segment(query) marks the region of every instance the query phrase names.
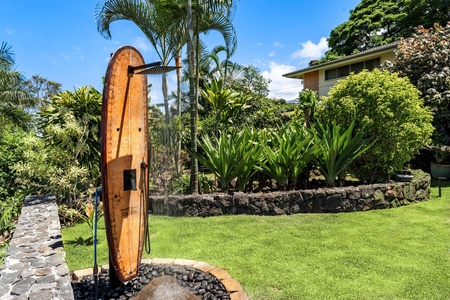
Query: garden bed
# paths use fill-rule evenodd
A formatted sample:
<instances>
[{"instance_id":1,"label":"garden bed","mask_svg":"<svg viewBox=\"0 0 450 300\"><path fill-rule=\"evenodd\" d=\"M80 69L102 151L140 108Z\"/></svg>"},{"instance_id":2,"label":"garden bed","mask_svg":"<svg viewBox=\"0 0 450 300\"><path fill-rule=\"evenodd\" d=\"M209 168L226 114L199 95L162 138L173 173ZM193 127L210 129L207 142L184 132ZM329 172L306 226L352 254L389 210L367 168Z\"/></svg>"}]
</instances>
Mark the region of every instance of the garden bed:
<instances>
[{"instance_id":1,"label":"garden bed","mask_svg":"<svg viewBox=\"0 0 450 300\"><path fill-rule=\"evenodd\" d=\"M376 209L384 209L407 205L429 199L431 178L429 174L419 170L414 170L414 179L410 182L399 182L391 181L387 183L342 187L287 191L281 191L266 193L221 193L197 195L179 195L153 196L149 197L151 212L156 215L177 216L200 216L204 217L211 216L240 214L259 215L286 215L300 213L330 213L364 211Z\"/></svg>"}]
</instances>

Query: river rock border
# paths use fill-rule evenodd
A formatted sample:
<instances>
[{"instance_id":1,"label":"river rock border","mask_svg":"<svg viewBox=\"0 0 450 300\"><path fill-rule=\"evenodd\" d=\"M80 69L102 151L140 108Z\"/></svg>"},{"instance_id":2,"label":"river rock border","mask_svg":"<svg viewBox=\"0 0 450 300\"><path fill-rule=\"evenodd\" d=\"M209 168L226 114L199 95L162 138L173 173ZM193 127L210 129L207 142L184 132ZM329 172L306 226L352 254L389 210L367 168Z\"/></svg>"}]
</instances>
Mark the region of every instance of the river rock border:
<instances>
[{"instance_id":1,"label":"river rock border","mask_svg":"<svg viewBox=\"0 0 450 300\"><path fill-rule=\"evenodd\" d=\"M430 193L431 178L429 174L417 169L414 173L414 179L410 182L391 182L383 184L362 185L337 188L321 188L313 190L282 191L267 193L246 193L238 192L231 194L222 193L198 195L149 196L151 212L156 215L177 216L199 216L203 217L223 215L245 214L252 215L287 215L299 213L333 213L362 211L391 208L407 205L429 199Z\"/></svg>"},{"instance_id":2,"label":"river rock border","mask_svg":"<svg viewBox=\"0 0 450 300\"><path fill-rule=\"evenodd\" d=\"M222 283L230 297L230 300L249 300L247 293L243 289L239 282L233 278L226 270L216 267L204 262L186 259L162 258L154 258L146 259L142 259L142 264L174 266L182 266L192 268L199 271L210 274L218 279ZM72 273L72 281L79 281L85 277L94 275L91 267L90 269L77 270ZM109 265L105 265L100 268L102 272L109 270Z\"/></svg>"},{"instance_id":3,"label":"river rock border","mask_svg":"<svg viewBox=\"0 0 450 300\"><path fill-rule=\"evenodd\" d=\"M47 196L27 196L25 200L14 234L7 251L4 263L0 270L0 298L5 300L10 299L28 299L33 300L54 299L69 300L74 299L69 270L65 260L65 254L60 229L60 224L55 197Z\"/></svg>"}]
</instances>

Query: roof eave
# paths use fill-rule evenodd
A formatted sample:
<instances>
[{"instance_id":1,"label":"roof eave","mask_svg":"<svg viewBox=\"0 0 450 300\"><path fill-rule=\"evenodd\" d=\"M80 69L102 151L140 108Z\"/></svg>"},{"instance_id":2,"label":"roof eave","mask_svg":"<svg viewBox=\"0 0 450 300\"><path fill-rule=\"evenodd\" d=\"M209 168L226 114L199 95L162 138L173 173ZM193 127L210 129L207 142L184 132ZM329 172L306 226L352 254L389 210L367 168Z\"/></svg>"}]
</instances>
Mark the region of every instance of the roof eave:
<instances>
[{"instance_id":1,"label":"roof eave","mask_svg":"<svg viewBox=\"0 0 450 300\"><path fill-rule=\"evenodd\" d=\"M398 47L399 41L388 44L371 49L365 51L340 58L330 61L319 64L295 71L288 73L282 75L283 77L297 79L303 79L304 74L323 69L330 66L351 62L354 60L358 60L362 57L370 56L387 53L392 49Z\"/></svg>"}]
</instances>

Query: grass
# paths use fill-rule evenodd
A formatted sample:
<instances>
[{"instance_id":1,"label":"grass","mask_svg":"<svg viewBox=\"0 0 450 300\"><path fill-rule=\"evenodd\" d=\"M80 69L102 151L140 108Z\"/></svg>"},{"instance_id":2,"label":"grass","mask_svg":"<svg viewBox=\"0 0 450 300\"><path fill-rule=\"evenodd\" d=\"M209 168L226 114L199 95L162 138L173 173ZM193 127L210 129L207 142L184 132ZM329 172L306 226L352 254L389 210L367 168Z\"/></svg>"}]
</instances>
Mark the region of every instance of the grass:
<instances>
[{"instance_id":1,"label":"grass","mask_svg":"<svg viewBox=\"0 0 450 300\"><path fill-rule=\"evenodd\" d=\"M450 299L450 242L450 182L442 191L442 198L437 197L437 187L432 188L432 200L401 208L365 212L332 214L304 214L276 217L246 216L229 216L206 218L187 218L151 217L152 251L150 257L195 259L226 269L244 288L253 300L288 299ZM93 253L90 236L92 232L85 223L63 230L64 247L67 253L67 261L71 270L92 267ZM99 264L107 264L107 247L104 229L100 229Z\"/></svg>"}]
</instances>

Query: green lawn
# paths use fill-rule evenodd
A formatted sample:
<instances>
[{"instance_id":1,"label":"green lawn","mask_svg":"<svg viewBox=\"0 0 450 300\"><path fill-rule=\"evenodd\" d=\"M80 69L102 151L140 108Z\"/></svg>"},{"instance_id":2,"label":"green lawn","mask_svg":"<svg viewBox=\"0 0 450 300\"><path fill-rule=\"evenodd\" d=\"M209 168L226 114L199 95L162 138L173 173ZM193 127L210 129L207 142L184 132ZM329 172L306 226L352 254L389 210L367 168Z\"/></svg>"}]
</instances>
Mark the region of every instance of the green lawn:
<instances>
[{"instance_id":1,"label":"green lawn","mask_svg":"<svg viewBox=\"0 0 450 300\"><path fill-rule=\"evenodd\" d=\"M151 257L192 259L206 262L225 269L237 279L253 300L281 299L450 299L450 183L446 183L442 198L437 198L437 188L432 188L432 200L395 209L353 213L329 214L301 214L281 217L231 216L204 218L185 218L151 217L152 249ZM76 227L63 229L64 246L67 253L67 260L71 270L93 267L93 245L87 246L91 232L87 225L77 225ZM104 229L100 231L99 264L107 264L107 250Z\"/></svg>"}]
</instances>

